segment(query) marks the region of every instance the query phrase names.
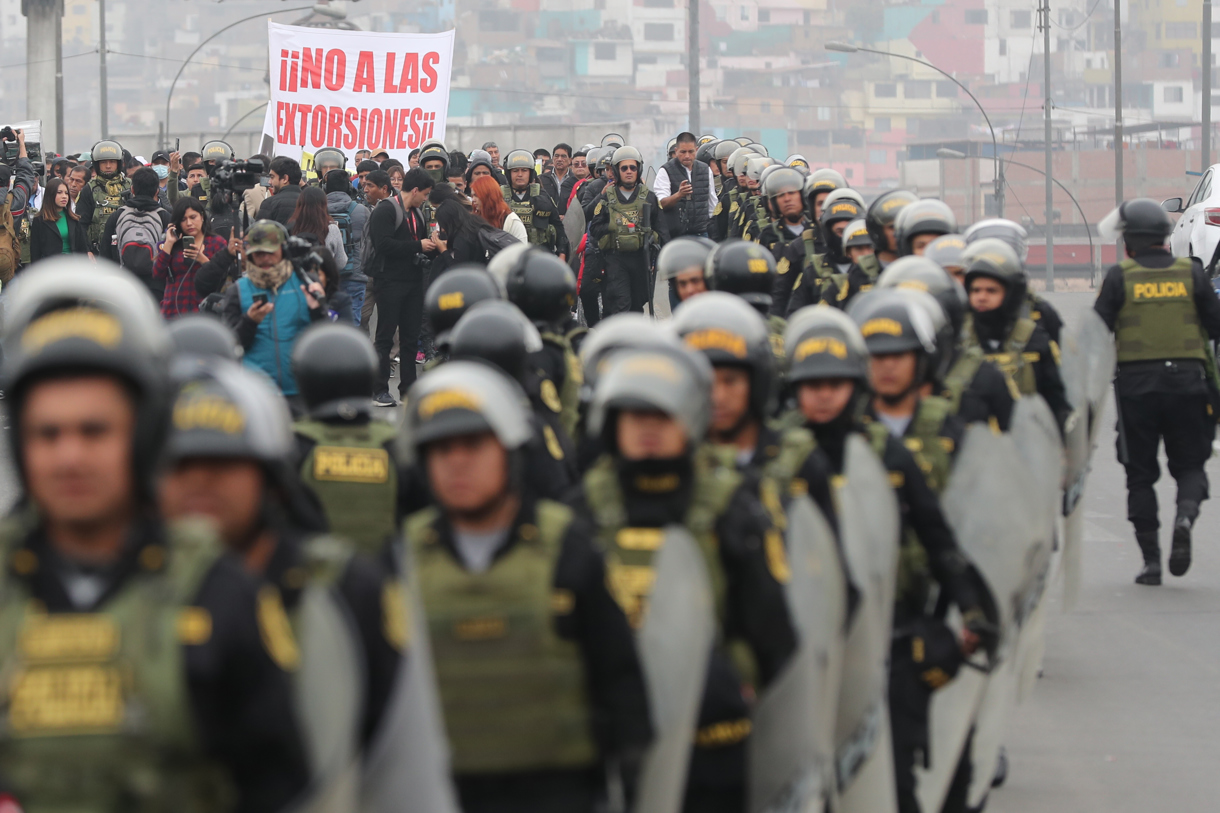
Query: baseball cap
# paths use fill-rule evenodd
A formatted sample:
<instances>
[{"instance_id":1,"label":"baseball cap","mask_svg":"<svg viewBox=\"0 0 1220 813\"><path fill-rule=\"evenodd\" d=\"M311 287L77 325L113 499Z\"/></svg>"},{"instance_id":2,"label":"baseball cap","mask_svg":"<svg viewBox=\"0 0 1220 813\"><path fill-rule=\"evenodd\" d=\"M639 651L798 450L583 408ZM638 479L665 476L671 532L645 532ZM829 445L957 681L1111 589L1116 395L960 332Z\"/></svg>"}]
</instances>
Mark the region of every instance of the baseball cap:
<instances>
[{"instance_id":1,"label":"baseball cap","mask_svg":"<svg viewBox=\"0 0 1220 813\"><path fill-rule=\"evenodd\" d=\"M258 220L248 230L245 241L247 253L264 252L273 252L282 248L288 237L286 229L276 221L266 220Z\"/></svg>"}]
</instances>

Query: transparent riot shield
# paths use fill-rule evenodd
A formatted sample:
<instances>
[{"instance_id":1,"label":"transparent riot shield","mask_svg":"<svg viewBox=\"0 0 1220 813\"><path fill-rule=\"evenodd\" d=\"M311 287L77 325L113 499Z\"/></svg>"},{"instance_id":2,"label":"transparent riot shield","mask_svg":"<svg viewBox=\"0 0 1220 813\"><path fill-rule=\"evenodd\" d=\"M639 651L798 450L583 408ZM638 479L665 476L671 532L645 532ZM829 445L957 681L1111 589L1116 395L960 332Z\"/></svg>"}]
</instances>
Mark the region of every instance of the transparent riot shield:
<instances>
[{"instance_id":1,"label":"transparent riot shield","mask_svg":"<svg viewBox=\"0 0 1220 813\"><path fill-rule=\"evenodd\" d=\"M835 768L840 810L844 813L884 813L897 809L887 697L888 670L900 527L897 503L885 468L864 439L855 434L848 440L843 474L834 484L841 538L849 576L860 593L860 601L846 636L835 722Z\"/></svg>"},{"instance_id":2,"label":"transparent riot shield","mask_svg":"<svg viewBox=\"0 0 1220 813\"><path fill-rule=\"evenodd\" d=\"M841 673L848 584L832 530L822 513L807 496L792 500L787 513L786 541L790 574L786 589L789 607L799 638L799 647L787 666L761 697L754 710L752 733L748 742L749 810L755 813L822 811L834 787L834 711Z\"/></svg>"},{"instance_id":3,"label":"transparent riot shield","mask_svg":"<svg viewBox=\"0 0 1220 813\"><path fill-rule=\"evenodd\" d=\"M377 735L367 749L363 767L360 806L361 813L460 813L450 774L449 753L426 625L413 570L403 545L395 549L400 559L400 588L403 592L403 626L407 645L392 695Z\"/></svg>"},{"instance_id":4,"label":"transparent riot shield","mask_svg":"<svg viewBox=\"0 0 1220 813\"><path fill-rule=\"evenodd\" d=\"M941 500L943 509L960 546L982 576L998 608L999 646L991 661L991 672L985 676L974 669L964 667L954 681L934 694L930 709L930 767L917 773L921 808L939 811L972 728L977 723L999 669L1006 668L1014 656L1023 603L1038 570L1042 543L1034 527L1033 502L1028 496L1030 471L1011 434L997 435L984 425L972 425L967 431L956 458L954 468Z\"/></svg>"},{"instance_id":5,"label":"transparent riot shield","mask_svg":"<svg viewBox=\"0 0 1220 813\"><path fill-rule=\"evenodd\" d=\"M704 558L689 531L683 525L666 528L664 543L655 560L655 579L649 599L647 613L638 641L654 727L654 739L645 758L634 813L674 813L681 808L698 715L715 628L713 598Z\"/></svg>"},{"instance_id":6,"label":"transparent riot shield","mask_svg":"<svg viewBox=\"0 0 1220 813\"><path fill-rule=\"evenodd\" d=\"M585 234L587 226L584 211L579 202L579 198L574 198L563 217L563 227L569 243L569 251L568 262L574 273L578 273L580 266L580 256L577 251ZM564 205L564 202L557 202L557 205Z\"/></svg>"}]
</instances>

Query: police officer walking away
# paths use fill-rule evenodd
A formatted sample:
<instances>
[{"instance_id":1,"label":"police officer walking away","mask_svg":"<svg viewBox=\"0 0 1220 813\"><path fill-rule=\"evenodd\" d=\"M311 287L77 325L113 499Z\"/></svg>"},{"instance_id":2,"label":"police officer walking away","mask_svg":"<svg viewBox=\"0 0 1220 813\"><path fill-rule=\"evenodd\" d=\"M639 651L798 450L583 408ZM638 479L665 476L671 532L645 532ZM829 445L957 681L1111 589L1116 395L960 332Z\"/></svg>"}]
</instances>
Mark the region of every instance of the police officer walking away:
<instances>
[{"instance_id":1,"label":"police officer walking away","mask_svg":"<svg viewBox=\"0 0 1220 813\"><path fill-rule=\"evenodd\" d=\"M1128 512L1145 564L1135 580L1137 584L1158 585L1162 582L1157 498L1153 486L1159 478L1158 446L1163 438L1170 473L1177 483L1177 505L1168 564L1171 575L1184 576L1191 563L1191 530L1210 486L1203 466L1210 456L1216 416L1217 396L1214 359L1208 349L1209 340L1220 339L1220 304L1198 259L1173 257L1165 245L1173 225L1164 210L1155 201L1142 197L1123 203L1099 225L1103 238L1121 233L1128 258L1108 270L1094 308L1115 335L1118 361L1115 385L1118 416L1118 457L1127 470Z\"/></svg>"},{"instance_id":2,"label":"police officer walking away","mask_svg":"<svg viewBox=\"0 0 1220 813\"><path fill-rule=\"evenodd\" d=\"M404 532L420 585L461 808L468 813L527 810L542 813L591 813L605 793L607 761L617 761L630 792L652 732L644 680L628 620L610 593L605 563L588 524L564 505L535 497L523 483L522 449L532 435L524 393L510 378L484 364L453 360L423 375L410 391L403 437L404 455L422 471L436 504L409 517Z\"/></svg>"},{"instance_id":3,"label":"police officer walking away","mask_svg":"<svg viewBox=\"0 0 1220 813\"><path fill-rule=\"evenodd\" d=\"M10 678L0 739L0 772L10 793L25 810L207 808L226 798L237 811L281 810L298 800L310 780L303 743L292 707L290 677L271 651L285 628L258 602L255 585L205 528L164 523L155 512L153 476L170 417L169 338L146 288L127 273L81 260L58 260L28 272L9 294L5 330L5 392L11 418L10 443L27 500L0 524L0 552L6 564L0 577L0 666ZM224 420L214 410L201 419Z\"/></svg>"}]
</instances>

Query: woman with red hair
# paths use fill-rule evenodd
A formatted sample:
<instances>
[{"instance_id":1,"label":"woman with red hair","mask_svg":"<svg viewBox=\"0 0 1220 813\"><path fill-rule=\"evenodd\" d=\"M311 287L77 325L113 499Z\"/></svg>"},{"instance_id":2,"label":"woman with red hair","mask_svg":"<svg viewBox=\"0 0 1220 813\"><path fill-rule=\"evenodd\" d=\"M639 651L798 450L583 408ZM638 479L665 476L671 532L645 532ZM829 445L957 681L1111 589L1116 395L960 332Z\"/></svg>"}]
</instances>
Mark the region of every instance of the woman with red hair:
<instances>
[{"instance_id":1,"label":"woman with red hair","mask_svg":"<svg viewBox=\"0 0 1220 813\"><path fill-rule=\"evenodd\" d=\"M523 243L528 241L526 230L519 216L512 211L504 199L500 185L491 176L482 176L474 180L471 190L478 202L477 213L491 225L508 233Z\"/></svg>"}]
</instances>

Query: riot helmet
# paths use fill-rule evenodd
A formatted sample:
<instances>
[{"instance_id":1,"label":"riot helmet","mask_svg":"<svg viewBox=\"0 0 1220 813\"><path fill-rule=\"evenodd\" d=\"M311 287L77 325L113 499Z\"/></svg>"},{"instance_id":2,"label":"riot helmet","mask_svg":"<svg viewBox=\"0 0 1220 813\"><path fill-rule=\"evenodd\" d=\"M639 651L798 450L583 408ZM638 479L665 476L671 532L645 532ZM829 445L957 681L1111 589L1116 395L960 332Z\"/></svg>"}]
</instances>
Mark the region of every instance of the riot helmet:
<instances>
[{"instance_id":1,"label":"riot helmet","mask_svg":"<svg viewBox=\"0 0 1220 813\"><path fill-rule=\"evenodd\" d=\"M620 165L625 161L634 161L637 166L637 183L642 182L643 168L643 160L639 150L631 146L623 146L616 149L613 154L611 161L612 170L616 184L622 184Z\"/></svg>"},{"instance_id":2,"label":"riot helmet","mask_svg":"<svg viewBox=\"0 0 1220 813\"><path fill-rule=\"evenodd\" d=\"M706 237L682 236L667 242L661 249L657 257L656 270L662 279L673 280L679 273L696 268L702 272L708 256L716 246L715 242Z\"/></svg>"},{"instance_id":3,"label":"riot helmet","mask_svg":"<svg viewBox=\"0 0 1220 813\"><path fill-rule=\"evenodd\" d=\"M844 254L849 249L855 247L864 247L872 249L873 245L866 226L865 220L861 218L849 222L845 228L841 237Z\"/></svg>"},{"instance_id":4,"label":"riot helmet","mask_svg":"<svg viewBox=\"0 0 1220 813\"><path fill-rule=\"evenodd\" d=\"M877 253L892 253L890 247L889 227L893 227L898 216L902 209L919 200L914 194L906 190L896 189L885 192L874 200L867 210L865 218L867 227Z\"/></svg>"},{"instance_id":5,"label":"riot helmet","mask_svg":"<svg viewBox=\"0 0 1220 813\"><path fill-rule=\"evenodd\" d=\"M926 292L934 298L944 313L956 336L961 331L968 305L965 289L959 282L929 257L913 255L899 259L887 266L878 278L875 285L876 289L902 289Z\"/></svg>"},{"instance_id":6,"label":"riot helmet","mask_svg":"<svg viewBox=\"0 0 1220 813\"><path fill-rule=\"evenodd\" d=\"M753 143L753 140L748 137L744 136L739 136L732 140L741 146L745 147Z\"/></svg>"},{"instance_id":7,"label":"riot helmet","mask_svg":"<svg viewBox=\"0 0 1220 813\"><path fill-rule=\"evenodd\" d=\"M784 160L784 165L798 169L802 168L806 171L806 175L810 174L811 168L808 161L803 155L797 154L793 154Z\"/></svg>"},{"instance_id":8,"label":"riot helmet","mask_svg":"<svg viewBox=\"0 0 1220 813\"><path fill-rule=\"evenodd\" d=\"M604 438L607 448L616 449L616 415L622 409L653 411L665 414L681 425L686 432L688 452L704 440L710 421L710 396L712 369L706 358L680 344L655 347L622 349L609 356L604 371L597 381L588 415L588 431L591 436Z\"/></svg>"},{"instance_id":9,"label":"riot helmet","mask_svg":"<svg viewBox=\"0 0 1220 813\"><path fill-rule=\"evenodd\" d=\"M781 195L792 192L801 193L803 189L804 179L798 171L789 167L773 164L767 168L766 174L763 178L762 194L773 202Z\"/></svg>"},{"instance_id":10,"label":"riot helmet","mask_svg":"<svg viewBox=\"0 0 1220 813\"><path fill-rule=\"evenodd\" d=\"M124 150L118 142L111 140L103 140L94 144L90 152L90 162L93 173L100 175L100 162L112 160L117 162L118 166L116 174L124 172Z\"/></svg>"},{"instance_id":11,"label":"riot helmet","mask_svg":"<svg viewBox=\"0 0 1220 813\"><path fill-rule=\"evenodd\" d=\"M598 158L597 167L601 175L605 176L610 170L613 160L614 148L604 147Z\"/></svg>"},{"instance_id":12,"label":"riot helmet","mask_svg":"<svg viewBox=\"0 0 1220 813\"><path fill-rule=\"evenodd\" d=\"M834 262L847 262L843 243L843 239L835 230L835 224L849 222L861 218L862 210L851 198L841 198L828 205L824 203L821 217L818 226L822 234L822 238ZM846 233L846 227L842 232Z\"/></svg>"},{"instance_id":13,"label":"riot helmet","mask_svg":"<svg viewBox=\"0 0 1220 813\"><path fill-rule=\"evenodd\" d=\"M758 156L753 151L743 147L736 150L731 154L728 160L730 171L734 177L738 177L746 174L746 162L749 158Z\"/></svg>"},{"instance_id":14,"label":"riot helmet","mask_svg":"<svg viewBox=\"0 0 1220 813\"><path fill-rule=\"evenodd\" d=\"M465 359L477 359L495 366L519 382L525 382L528 356L542 350L543 344L538 331L513 304L498 300L485 300L468 309L457 322L450 333L450 358L454 360Z\"/></svg>"},{"instance_id":15,"label":"riot helmet","mask_svg":"<svg viewBox=\"0 0 1220 813\"><path fill-rule=\"evenodd\" d=\"M132 459L135 486L141 498L152 501L155 464L167 430L171 389L168 367L173 347L159 309L136 277L107 262L95 263L77 254L43 261L18 276L6 290L6 312L3 327L3 389L8 404L10 443L16 468L22 470L21 437L22 407L30 386L40 380L64 372L97 373L117 377L134 391L135 417Z\"/></svg>"},{"instance_id":16,"label":"riot helmet","mask_svg":"<svg viewBox=\"0 0 1220 813\"><path fill-rule=\"evenodd\" d=\"M979 240L990 238L999 239L1009 245L1016 255L1020 263L1024 264L1028 255L1028 235L1026 229L1018 223L1007 219L999 218L992 218L976 222L964 232L963 236L967 245Z\"/></svg>"},{"instance_id":17,"label":"riot helmet","mask_svg":"<svg viewBox=\"0 0 1220 813\"><path fill-rule=\"evenodd\" d=\"M592 176L597 177L601 169L598 165L605 148L596 147L586 152L586 162Z\"/></svg>"},{"instance_id":18,"label":"riot helmet","mask_svg":"<svg viewBox=\"0 0 1220 813\"><path fill-rule=\"evenodd\" d=\"M352 325L324 321L305 330L293 349L292 358L293 371L303 400L311 416L317 418L332 417L351 418L369 413L379 366L374 346L366 333Z\"/></svg>"},{"instance_id":19,"label":"riot helmet","mask_svg":"<svg viewBox=\"0 0 1220 813\"><path fill-rule=\"evenodd\" d=\"M531 153L525 150L517 149L510 152L505 160L505 173L511 187L513 170L529 169L529 183L535 183L537 176L535 161Z\"/></svg>"},{"instance_id":20,"label":"riot helmet","mask_svg":"<svg viewBox=\"0 0 1220 813\"><path fill-rule=\"evenodd\" d=\"M625 348L648 348L666 344L675 345L679 343L675 335L654 320L639 312L622 312L604 319L590 332L580 348L580 359L583 375L582 400L588 401L604 363L613 352Z\"/></svg>"},{"instance_id":21,"label":"riot helmet","mask_svg":"<svg viewBox=\"0 0 1220 813\"><path fill-rule=\"evenodd\" d=\"M719 142L712 140L700 144L696 152L696 160L710 165L712 161L715 148Z\"/></svg>"},{"instance_id":22,"label":"riot helmet","mask_svg":"<svg viewBox=\"0 0 1220 813\"><path fill-rule=\"evenodd\" d=\"M774 160L766 157L756 155L747 159L745 167L745 176L751 181L760 184L764 170L774 165Z\"/></svg>"},{"instance_id":23,"label":"riot helmet","mask_svg":"<svg viewBox=\"0 0 1220 813\"><path fill-rule=\"evenodd\" d=\"M792 315L784 332L784 345L788 368L785 379L792 385L805 381L837 378L852 379L866 386L868 381L868 350L858 327L850 317L836 308L809 306L799 310Z\"/></svg>"},{"instance_id":24,"label":"riot helmet","mask_svg":"<svg viewBox=\"0 0 1220 813\"><path fill-rule=\"evenodd\" d=\"M987 277L998 281L1005 286L1005 297L1000 309L1008 318L1014 317L1022 306L1027 292L1027 276L1023 265L1009 244L1000 238L985 238L968 243L962 258L966 265L965 286L968 295L973 280L977 277Z\"/></svg>"},{"instance_id":25,"label":"riot helmet","mask_svg":"<svg viewBox=\"0 0 1220 813\"><path fill-rule=\"evenodd\" d=\"M711 155L712 160L718 162L722 177L733 173L725 163L740 147L736 142L729 140L724 140L715 143Z\"/></svg>"},{"instance_id":26,"label":"riot helmet","mask_svg":"<svg viewBox=\"0 0 1220 813\"><path fill-rule=\"evenodd\" d=\"M822 204L823 210L830 206L834 201L844 199L853 201L863 213L867 208L863 196L856 190L846 187L840 187L829 192L822 200Z\"/></svg>"},{"instance_id":27,"label":"riot helmet","mask_svg":"<svg viewBox=\"0 0 1220 813\"><path fill-rule=\"evenodd\" d=\"M600 144L603 147L607 147L613 150L623 146L626 142L625 137L617 133L608 133L602 137Z\"/></svg>"},{"instance_id":28,"label":"riot helmet","mask_svg":"<svg viewBox=\"0 0 1220 813\"><path fill-rule=\"evenodd\" d=\"M243 351L235 333L224 323L216 317L200 313L182 315L169 323L167 329L174 347L176 355L184 355L198 357L218 357L236 361L241 359Z\"/></svg>"},{"instance_id":29,"label":"riot helmet","mask_svg":"<svg viewBox=\"0 0 1220 813\"><path fill-rule=\"evenodd\" d=\"M419 156L419 166L425 170L435 183L446 182L449 165L449 154L442 142L432 142L422 149ZM440 160L442 164L439 168L428 169L424 166L427 162ZM509 155L511 158L517 151ZM533 162L531 157L531 167Z\"/></svg>"},{"instance_id":30,"label":"riot helmet","mask_svg":"<svg viewBox=\"0 0 1220 813\"><path fill-rule=\"evenodd\" d=\"M895 221L895 240L899 256L906 256L916 253L913 246L914 238L920 235L934 235L939 236L954 233L957 227L956 219L951 209L942 201L935 199L924 199L911 204L900 211Z\"/></svg>"},{"instance_id":31,"label":"riot helmet","mask_svg":"<svg viewBox=\"0 0 1220 813\"><path fill-rule=\"evenodd\" d=\"M529 320L541 329L553 330L570 318L576 299L577 286L575 276L567 264L551 253L535 248L512 255L514 260L503 279L507 299L519 308Z\"/></svg>"},{"instance_id":32,"label":"riot helmet","mask_svg":"<svg viewBox=\"0 0 1220 813\"><path fill-rule=\"evenodd\" d=\"M314 165L315 171L319 178L324 180L327 172L334 170L346 170L347 155L341 150L330 146L317 150L314 156Z\"/></svg>"},{"instance_id":33,"label":"riot helmet","mask_svg":"<svg viewBox=\"0 0 1220 813\"><path fill-rule=\"evenodd\" d=\"M740 298L724 292L713 291L694 299L673 313L672 328L688 347L703 354L713 366L730 366L745 368L750 373L750 415L762 422L769 414L775 387L775 356L768 327L762 316Z\"/></svg>"},{"instance_id":34,"label":"riot helmet","mask_svg":"<svg viewBox=\"0 0 1220 813\"><path fill-rule=\"evenodd\" d=\"M666 148L667 158L672 158L674 154L676 148L677 142L677 138L675 137L670 139L667 143Z\"/></svg>"},{"instance_id":35,"label":"riot helmet","mask_svg":"<svg viewBox=\"0 0 1220 813\"><path fill-rule=\"evenodd\" d=\"M916 367L910 384L897 398L905 397L912 389L930 381L937 371L936 327L926 306L915 304L915 296L929 296L921 292L898 289L875 289L859 294L848 307L846 312L859 326L870 356L900 354L911 352L916 353Z\"/></svg>"},{"instance_id":36,"label":"riot helmet","mask_svg":"<svg viewBox=\"0 0 1220 813\"><path fill-rule=\"evenodd\" d=\"M757 154L763 157L769 157L769 150L762 144L755 142L751 142L748 147Z\"/></svg>"},{"instance_id":37,"label":"riot helmet","mask_svg":"<svg viewBox=\"0 0 1220 813\"><path fill-rule=\"evenodd\" d=\"M730 239L718 245L709 255L705 264L705 278L709 289L722 291L739 296L762 313L767 313L772 303L772 289L776 275L776 263L772 253L757 243L739 239Z\"/></svg>"},{"instance_id":38,"label":"riot helmet","mask_svg":"<svg viewBox=\"0 0 1220 813\"><path fill-rule=\"evenodd\" d=\"M701 146L718 141L717 137L713 135L709 134L704 134L699 137L697 144Z\"/></svg>"},{"instance_id":39,"label":"riot helmet","mask_svg":"<svg viewBox=\"0 0 1220 813\"><path fill-rule=\"evenodd\" d=\"M847 186L846 181L840 173L832 169L824 168L811 172L805 180L804 197L808 213L811 219L816 223L825 204L825 196L836 190ZM823 196L820 202L819 196Z\"/></svg>"},{"instance_id":40,"label":"riot helmet","mask_svg":"<svg viewBox=\"0 0 1220 813\"><path fill-rule=\"evenodd\" d=\"M952 275L953 269L957 269L964 273L964 263L963 256L967 243L961 234L946 234L937 238L928 245L923 255L938 264Z\"/></svg>"},{"instance_id":41,"label":"riot helmet","mask_svg":"<svg viewBox=\"0 0 1220 813\"><path fill-rule=\"evenodd\" d=\"M1116 240L1120 234L1130 254L1151 247L1162 246L1173 230L1173 223L1161 205L1149 198L1136 198L1122 203L1101 221L1098 231L1103 239Z\"/></svg>"},{"instance_id":42,"label":"riot helmet","mask_svg":"<svg viewBox=\"0 0 1220 813\"><path fill-rule=\"evenodd\" d=\"M234 152L231 146L226 142L219 140L213 140L204 144L200 152L201 157L200 162L217 166L225 162L234 160Z\"/></svg>"},{"instance_id":43,"label":"riot helmet","mask_svg":"<svg viewBox=\"0 0 1220 813\"><path fill-rule=\"evenodd\" d=\"M502 298L501 287L490 273L479 265L463 264L452 268L435 278L427 290L425 301L425 310L435 333L437 347L448 347L449 333L460 318L475 304L485 300Z\"/></svg>"}]
</instances>

